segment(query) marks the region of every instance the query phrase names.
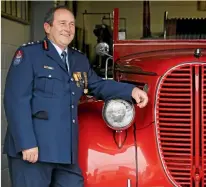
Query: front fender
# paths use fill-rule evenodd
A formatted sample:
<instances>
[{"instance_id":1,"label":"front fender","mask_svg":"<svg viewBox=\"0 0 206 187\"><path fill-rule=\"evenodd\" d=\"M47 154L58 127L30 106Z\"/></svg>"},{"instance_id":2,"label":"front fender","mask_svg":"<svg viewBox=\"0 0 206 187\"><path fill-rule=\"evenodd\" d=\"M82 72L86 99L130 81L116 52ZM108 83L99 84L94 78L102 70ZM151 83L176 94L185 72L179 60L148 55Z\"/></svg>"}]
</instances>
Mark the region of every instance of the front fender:
<instances>
[{"instance_id":1,"label":"front fender","mask_svg":"<svg viewBox=\"0 0 206 187\"><path fill-rule=\"evenodd\" d=\"M117 187L126 186L129 178L135 186L136 181L136 166L135 157L134 132L134 128L132 127L118 134L107 126L102 117L102 108L104 103L101 101L96 101L98 102L84 103L79 106L79 160L80 166L83 172L83 175L85 179L85 187Z\"/></svg>"},{"instance_id":2,"label":"front fender","mask_svg":"<svg viewBox=\"0 0 206 187\"><path fill-rule=\"evenodd\" d=\"M86 102L79 105L79 163L82 170L85 181L85 187L127 187L129 182L131 187L172 187L171 183L168 180L161 165L158 154L154 128L154 124L150 123L143 128L137 128L139 125L143 127L140 123L141 120L135 119L135 123L130 128L119 133L109 128L104 121L102 115L102 108L104 103L101 101L92 101L90 102ZM139 116L139 114L138 109L136 109L136 115Z\"/></svg>"}]
</instances>

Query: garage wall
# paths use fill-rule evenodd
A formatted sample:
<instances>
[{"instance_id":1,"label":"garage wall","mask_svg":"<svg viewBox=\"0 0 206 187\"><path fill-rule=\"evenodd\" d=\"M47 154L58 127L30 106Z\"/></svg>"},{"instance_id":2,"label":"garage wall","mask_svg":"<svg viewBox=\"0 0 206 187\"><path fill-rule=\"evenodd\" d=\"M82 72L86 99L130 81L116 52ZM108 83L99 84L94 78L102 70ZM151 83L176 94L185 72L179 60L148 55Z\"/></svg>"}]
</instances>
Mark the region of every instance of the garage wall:
<instances>
[{"instance_id":1,"label":"garage wall","mask_svg":"<svg viewBox=\"0 0 206 187\"><path fill-rule=\"evenodd\" d=\"M152 1L150 5L151 14L151 18L152 28L151 27L152 32L161 32L163 29L163 19L164 11L168 11L169 14L167 15L170 17L179 17L179 18L183 17L187 18L188 17L194 18L199 17L206 17L206 12L204 11L198 11L197 8L197 1L162 1L156 2Z\"/></svg>"},{"instance_id":2,"label":"garage wall","mask_svg":"<svg viewBox=\"0 0 206 187\"><path fill-rule=\"evenodd\" d=\"M141 19L138 15L142 9L142 2L138 1L133 1L125 2L121 1L117 2L108 1L110 2L105 1L105 2L99 1L101 2L93 1L88 2L86 1L80 1L82 2L78 2L78 9L76 23L78 27L83 28L83 15L82 13L86 11L90 13L111 13L112 16L113 9L117 7L119 8L121 13L120 16L126 18L127 18L127 32L128 38L136 38L139 32L140 34L141 32L140 27L137 26L141 23ZM101 19L103 15L86 15L85 17L86 41L86 43L90 45L91 59L94 58L94 49L96 42L97 39L93 33L96 24L102 24ZM82 49L82 44L83 43L79 44L80 48L81 51ZM81 32L81 37L78 41L82 40L82 34ZM133 19L128 19L131 17Z\"/></svg>"},{"instance_id":3,"label":"garage wall","mask_svg":"<svg viewBox=\"0 0 206 187\"><path fill-rule=\"evenodd\" d=\"M1 19L1 151L3 148L4 141L7 125L7 124L4 111L3 103L4 89L5 85L5 81L8 70L9 67L14 54L17 48L24 43L29 41L30 35L30 27L19 23L2 18ZM2 187L11 187L10 182L8 170L8 166L7 159L6 155L1 154L1 159L1 168L2 176L1 174L2 179L1 184Z\"/></svg>"},{"instance_id":4,"label":"garage wall","mask_svg":"<svg viewBox=\"0 0 206 187\"><path fill-rule=\"evenodd\" d=\"M142 1L84 1L80 1L78 4L78 10L76 22L78 27L83 28L83 17L82 13L86 10L91 13L94 12L108 12L112 13L114 8L119 8L120 12L120 16L127 18L127 39L138 39L142 37L142 21L143 5ZM169 17L206 17L206 11L197 11L197 1L150 1L151 24L151 28L152 34L160 34L163 30L163 24L164 12L167 11L169 12ZM96 43L96 38L94 34L93 35L93 30L96 24L101 24L101 16L97 15L93 16L89 15L85 17L86 39L86 43L90 44L90 51L92 51ZM82 39L82 32L79 36L79 41L83 40ZM81 50L82 43L78 45ZM91 56L94 57L94 52L92 52Z\"/></svg>"}]
</instances>

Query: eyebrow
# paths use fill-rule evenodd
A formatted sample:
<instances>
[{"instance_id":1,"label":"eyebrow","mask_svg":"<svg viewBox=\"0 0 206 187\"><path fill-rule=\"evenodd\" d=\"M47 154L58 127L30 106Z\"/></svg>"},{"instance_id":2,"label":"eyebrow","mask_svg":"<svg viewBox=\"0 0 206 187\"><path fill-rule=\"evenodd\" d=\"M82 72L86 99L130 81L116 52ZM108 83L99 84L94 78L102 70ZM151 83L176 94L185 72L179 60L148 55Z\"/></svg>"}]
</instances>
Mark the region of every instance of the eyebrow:
<instances>
[{"instance_id":1,"label":"eyebrow","mask_svg":"<svg viewBox=\"0 0 206 187\"><path fill-rule=\"evenodd\" d=\"M59 22L67 22L67 20L59 20ZM71 21L70 23L75 23L75 21Z\"/></svg>"}]
</instances>

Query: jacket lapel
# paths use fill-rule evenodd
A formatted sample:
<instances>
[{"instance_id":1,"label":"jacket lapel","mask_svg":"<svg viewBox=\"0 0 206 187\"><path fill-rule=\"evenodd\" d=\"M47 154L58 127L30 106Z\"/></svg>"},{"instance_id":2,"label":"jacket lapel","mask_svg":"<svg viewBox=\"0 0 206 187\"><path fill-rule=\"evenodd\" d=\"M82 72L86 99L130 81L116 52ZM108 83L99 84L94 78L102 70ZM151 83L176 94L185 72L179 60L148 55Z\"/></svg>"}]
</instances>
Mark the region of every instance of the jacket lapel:
<instances>
[{"instance_id":1,"label":"jacket lapel","mask_svg":"<svg viewBox=\"0 0 206 187\"><path fill-rule=\"evenodd\" d=\"M74 59L75 55L74 57L74 52L69 46L68 48L68 57L69 67L70 73L71 75L73 71L73 67L75 63L75 57Z\"/></svg>"},{"instance_id":2,"label":"jacket lapel","mask_svg":"<svg viewBox=\"0 0 206 187\"><path fill-rule=\"evenodd\" d=\"M66 67L58 53L54 46L53 46L49 40L47 40L48 42L47 41L48 45L48 50L46 51L45 52L48 57L52 59L56 62L57 62L60 67L65 71L67 72L67 71Z\"/></svg>"}]
</instances>

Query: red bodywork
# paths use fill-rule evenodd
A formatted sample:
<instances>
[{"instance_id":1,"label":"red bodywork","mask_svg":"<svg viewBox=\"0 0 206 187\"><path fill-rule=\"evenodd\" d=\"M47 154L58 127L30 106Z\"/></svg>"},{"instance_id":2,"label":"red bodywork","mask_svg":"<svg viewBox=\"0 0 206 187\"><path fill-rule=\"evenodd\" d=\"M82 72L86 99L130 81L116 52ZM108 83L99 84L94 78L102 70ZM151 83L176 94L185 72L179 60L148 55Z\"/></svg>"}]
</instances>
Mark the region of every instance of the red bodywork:
<instances>
[{"instance_id":1,"label":"red bodywork","mask_svg":"<svg viewBox=\"0 0 206 187\"><path fill-rule=\"evenodd\" d=\"M206 91L206 40L191 41L177 40L165 41L159 40L145 41L118 41L117 37L118 29L118 9L114 10L114 58L115 66L114 73L116 81L130 82L140 86L148 85L149 104L143 109L136 108L136 114L135 123L127 130L120 132L116 132L107 126L102 117L102 113L103 101L90 100L79 105L79 162L85 178L85 187L171 187L175 186L188 187L206 187ZM194 51L198 48L204 49L200 58L194 57ZM179 95L174 99L173 96L173 88ZM179 86L178 78L183 81ZM183 90L179 94L177 89ZM168 82L170 77L172 83ZM163 93L164 89L169 91ZM173 98L175 103L171 102ZM179 118L178 122L174 121Z\"/></svg>"}]
</instances>

